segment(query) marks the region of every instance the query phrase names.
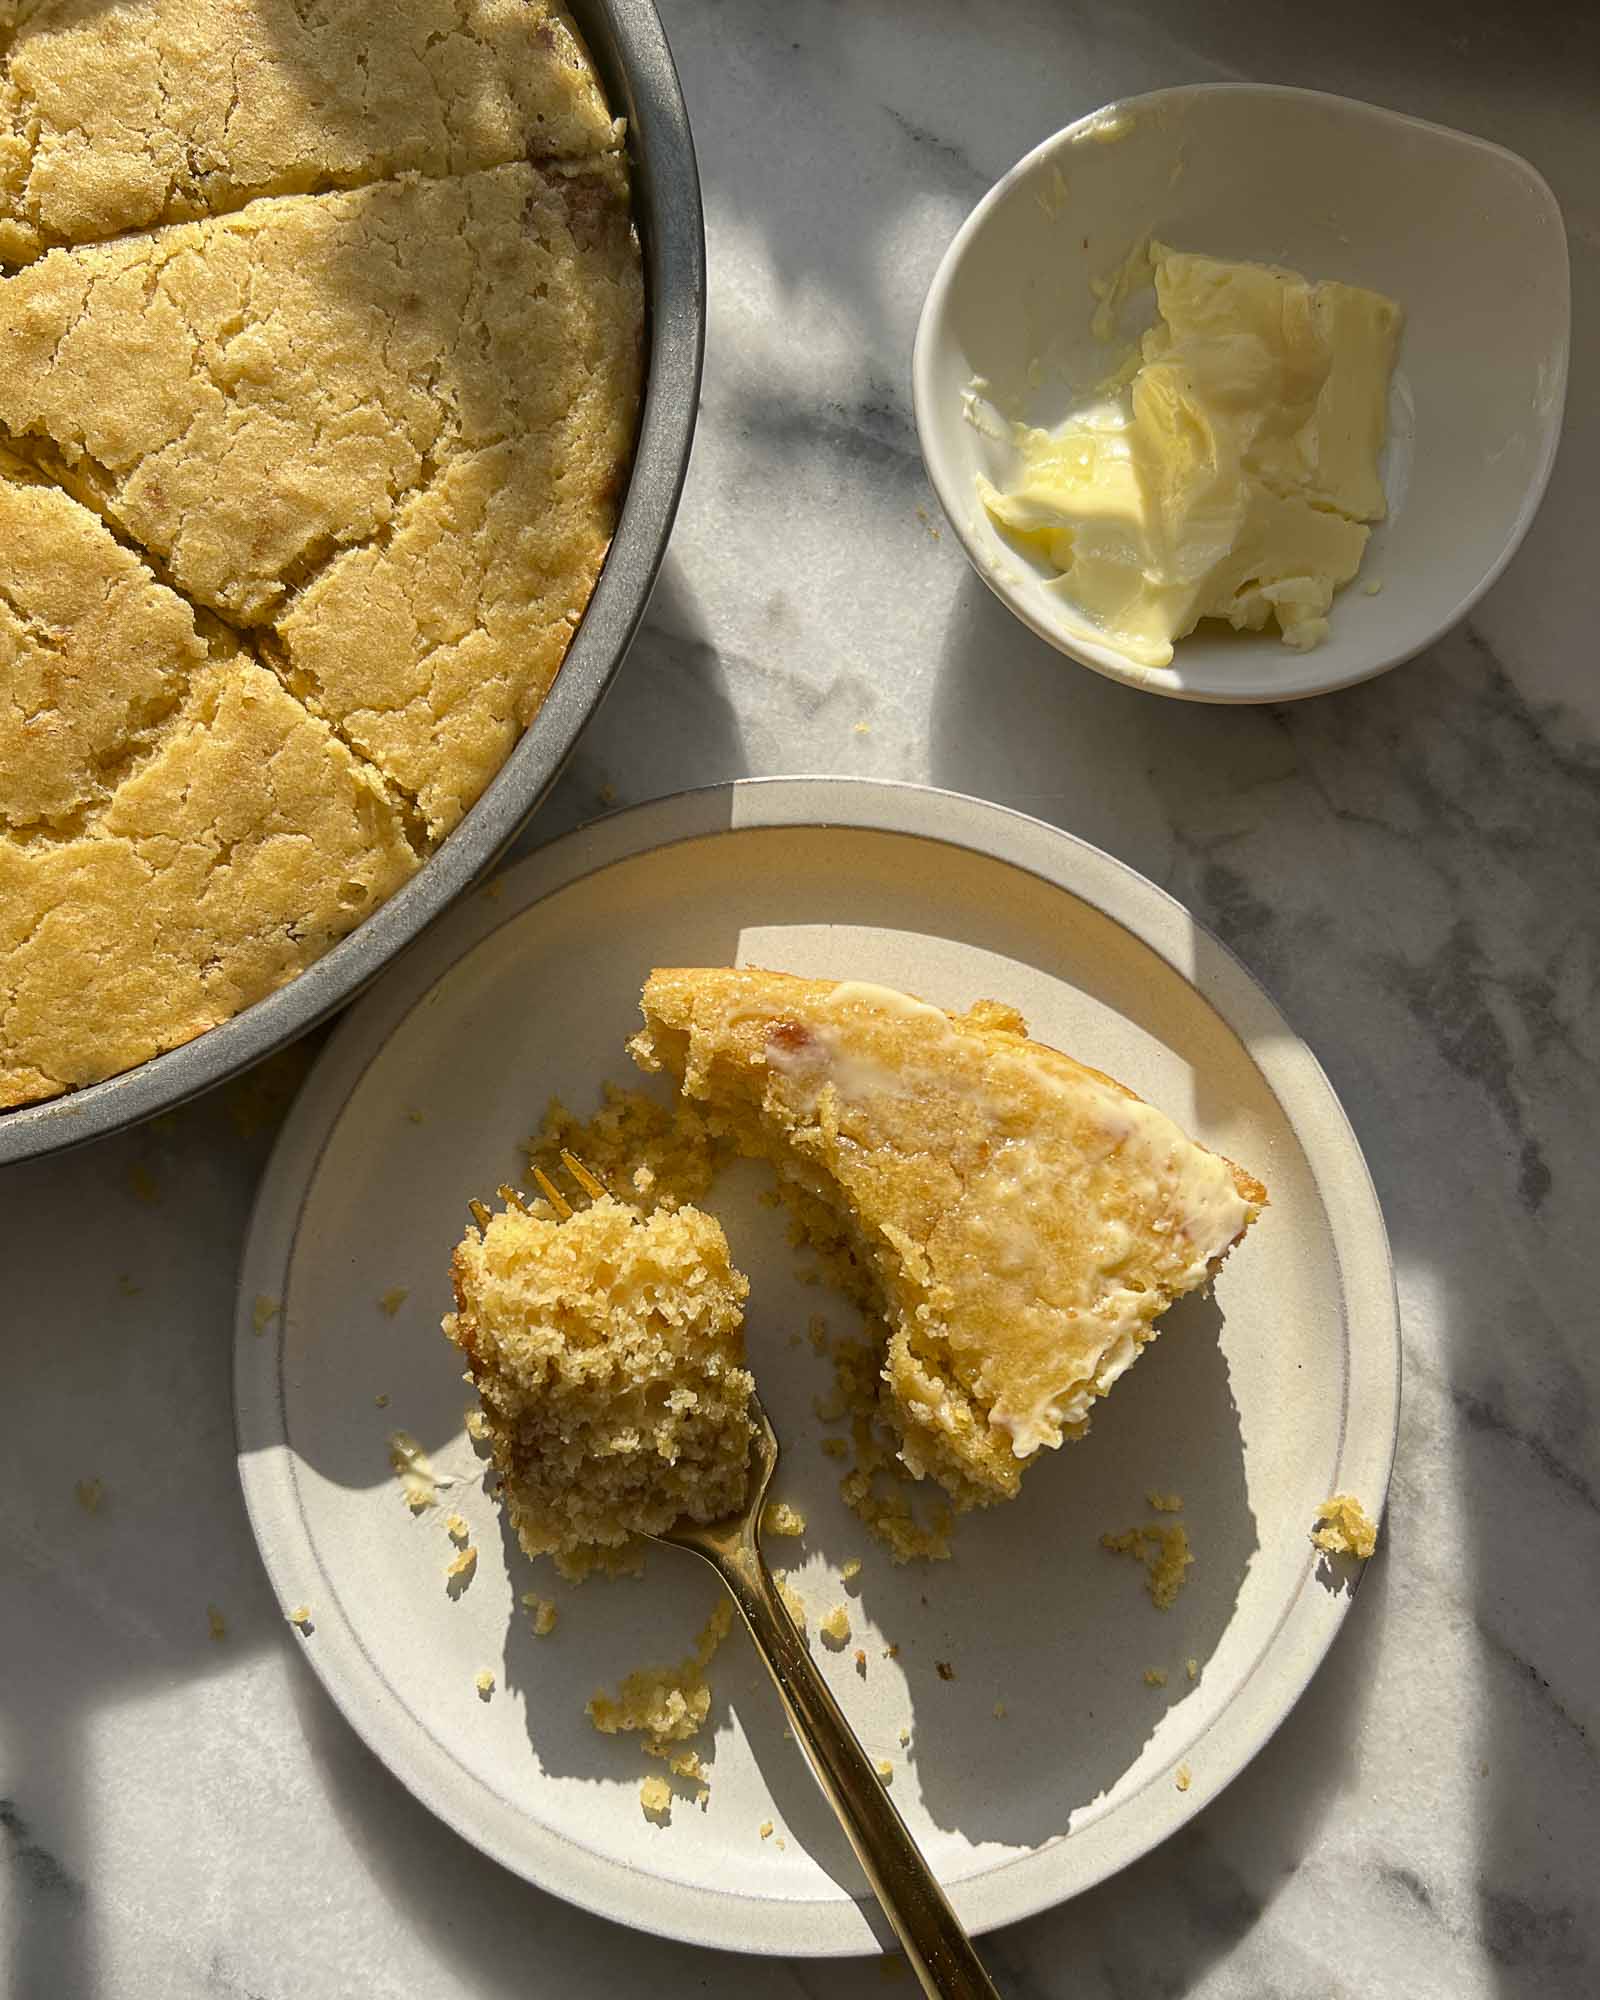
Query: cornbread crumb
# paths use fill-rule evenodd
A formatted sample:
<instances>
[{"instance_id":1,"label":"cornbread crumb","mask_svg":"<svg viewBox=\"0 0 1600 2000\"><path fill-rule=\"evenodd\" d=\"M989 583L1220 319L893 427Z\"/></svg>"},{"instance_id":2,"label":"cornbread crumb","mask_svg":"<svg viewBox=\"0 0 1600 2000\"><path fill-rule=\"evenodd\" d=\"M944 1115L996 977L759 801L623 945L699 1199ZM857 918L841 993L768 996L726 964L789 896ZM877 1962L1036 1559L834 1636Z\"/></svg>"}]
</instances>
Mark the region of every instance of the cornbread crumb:
<instances>
[{"instance_id":1,"label":"cornbread crumb","mask_svg":"<svg viewBox=\"0 0 1600 2000\"><path fill-rule=\"evenodd\" d=\"M395 1316L409 1295L409 1287L395 1287L386 1291L379 1297L378 1304L385 1315L391 1318Z\"/></svg>"},{"instance_id":2,"label":"cornbread crumb","mask_svg":"<svg viewBox=\"0 0 1600 2000\"><path fill-rule=\"evenodd\" d=\"M374 1397L375 1406L381 1409L388 1407L390 1399L387 1393L383 1392L378 1392Z\"/></svg>"},{"instance_id":3,"label":"cornbread crumb","mask_svg":"<svg viewBox=\"0 0 1600 2000\"><path fill-rule=\"evenodd\" d=\"M820 1440L820 1448L823 1454L831 1458L842 1459L849 1455L849 1443L847 1439L837 1436L829 1436Z\"/></svg>"},{"instance_id":4,"label":"cornbread crumb","mask_svg":"<svg viewBox=\"0 0 1600 2000\"><path fill-rule=\"evenodd\" d=\"M227 1636L226 1620L220 1608L214 1604L207 1604L206 1611L209 1635L213 1642L222 1642Z\"/></svg>"},{"instance_id":5,"label":"cornbread crumb","mask_svg":"<svg viewBox=\"0 0 1600 2000\"><path fill-rule=\"evenodd\" d=\"M898 1657L900 1649L898 1642L891 1642L883 1648L883 1657L890 1659L894 1659Z\"/></svg>"},{"instance_id":6,"label":"cornbread crumb","mask_svg":"<svg viewBox=\"0 0 1600 2000\"><path fill-rule=\"evenodd\" d=\"M940 1679L947 1682L953 1681L956 1677L952 1663L944 1661L935 1661L936 1671Z\"/></svg>"},{"instance_id":7,"label":"cornbread crumb","mask_svg":"<svg viewBox=\"0 0 1600 2000\"><path fill-rule=\"evenodd\" d=\"M1191 1682L1197 1680L1199 1673L1199 1661L1192 1657L1186 1660L1185 1669L1187 1677Z\"/></svg>"},{"instance_id":8,"label":"cornbread crumb","mask_svg":"<svg viewBox=\"0 0 1600 2000\"><path fill-rule=\"evenodd\" d=\"M698 1753L690 1748L672 1754L667 1760L669 1769L674 1774L689 1780L696 1780L702 1778L703 1768Z\"/></svg>"},{"instance_id":9,"label":"cornbread crumb","mask_svg":"<svg viewBox=\"0 0 1600 2000\"><path fill-rule=\"evenodd\" d=\"M406 1111L407 1121L414 1125L420 1126L424 1121L424 1113L419 1109L411 1108Z\"/></svg>"},{"instance_id":10,"label":"cornbread crumb","mask_svg":"<svg viewBox=\"0 0 1600 2000\"><path fill-rule=\"evenodd\" d=\"M488 1702L495 1690L497 1677L490 1671L486 1669L479 1671L475 1677L475 1686L481 1700Z\"/></svg>"},{"instance_id":11,"label":"cornbread crumb","mask_svg":"<svg viewBox=\"0 0 1600 2000\"><path fill-rule=\"evenodd\" d=\"M804 1601L789 1579L788 1572L780 1570L773 1573L780 1596L792 1620L803 1634L807 1629L807 1611Z\"/></svg>"},{"instance_id":12,"label":"cornbread crumb","mask_svg":"<svg viewBox=\"0 0 1600 2000\"><path fill-rule=\"evenodd\" d=\"M1183 1511L1184 1503L1182 1495L1177 1493L1163 1493L1151 1489L1146 1496L1148 1504L1154 1512L1177 1513Z\"/></svg>"},{"instance_id":13,"label":"cornbread crumb","mask_svg":"<svg viewBox=\"0 0 1600 2000\"><path fill-rule=\"evenodd\" d=\"M469 1543L455 1554L446 1566L447 1588L452 1598L458 1597L469 1585L474 1575L478 1559L478 1549Z\"/></svg>"},{"instance_id":14,"label":"cornbread crumb","mask_svg":"<svg viewBox=\"0 0 1600 2000\"><path fill-rule=\"evenodd\" d=\"M761 1525L763 1532L783 1537L800 1537L806 1530L806 1516L785 1500L767 1502L762 1514Z\"/></svg>"},{"instance_id":15,"label":"cornbread crumb","mask_svg":"<svg viewBox=\"0 0 1600 2000\"><path fill-rule=\"evenodd\" d=\"M887 1759L877 1759L875 1763L875 1769L880 1778L887 1784L892 1782L894 1774L894 1767L892 1761Z\"/></svg>"},{"instance_id":16,"label":"cornbread crumb","mask_svg":"<svg viewBox=\"0 0 1600 2000\"><path fill-rule=\"evenodd\" d=\"M135 1283L129 1273L118 1274L117 1283L119 1293L125 1297L134 1297L140 1295L143 1289L139 1284Z\"/></svg>"},{"instance_id":17,"label":"cornbread crumb","mask_svg":"<svg viewBox=\"0 0 1600 2000\"><path fill-rule=\"evenodd\" d=\"M1187 1763L1182 1763L1175 1770L1175 1786L1181 1792L1188 1792L1192 1781L1192 1773L1190 1767Z\"/></svg>"},{"instance_id":18,"label":"cornbread crumb","mask_svg":"<svg viewBox=\"0 0 1600 2000\"><path fill-rule=\"evenodd\" d=\"M470 1528L464 1516L457 1512L453 1512L446 1517L445 1525L446 1531L451 1540L463 1545L470 1537Z\"/></svg>"},{"instance_id":19,"label":"cornbread crumb","mask_svg":"<svg viewBox=\"0 0 1600 2000\"><path fill-rule=\"evenodd\" d=\"M899 1732L898 1740L902 1748L908 1747L911 1741L911 1730L907 1727L902 1727Z\"/></svg>"},{"instance_id":20,"label":"cornbread crumb","mask_svg":"<svg viewBox=\"0 0 1600 2000\"><path fill-rule=\"evenodd\" d=\"M658 1775L650 1775L641 1782L639 1793L641 1807L646 1816L657 1815L664 1819L669 1819L674 1796L668 1780Z\"/></svg>"},{"instance_id":21,"label":"cornbread crumb","mask_svg":"<svg viewBox=\"0 0 1600 2000\"><path fill-rule=\"evenodd\" d=\"M440 1480L419 1441L402 1429L390 1433L387 1441L390 1465L400 1484L405 1502L415 1516L437 1504Z\"/></svg>"},{"instance_id":22,"label":"cornbread crumb","mask_svg":"<svg viewBox=\"0 0 1600 2000\"><path fill-rule=\"evenodd\" d=\"M562 1220L511 1204L482 1227L471 1227L452 1259L457 1310L444 1320L444 1332L466 1353L479 1393L508 1517L528 1555L550 1554L569 1577L613 1560L636 1561L639 1535L658 1532L684 1516L708 1522L733 1512L744 1496L753 1427L748 1410L754 1382L743 1364L742 1307L749 1285L732 1266L721 1225L691 1206L642 1214L606 1194Z\"/></svg>"},{"instance_id":23,"label":"cornbread crumb","mask_svg":"<svg viewBox=\"0 0 1600 2000\"><path fill-rule=\"evenodd\" d=\"M92 1514L99 1512L105 1497L105 1488L101 1479L96 1476L76 1481L74 1488L75 1497L80 1507L86 1512Z\"/></svg>"},{"instance_id":24,"label":"cornbread crumb","mask_svg":"<svg viewBox=\"0 0 1600 2000\"><path fill-rule=\"evenodd\" d=\"M1381 579L1370 579L1362 585L1364 594L1374 597L1381 593L1384 584Z\"/></svg>"},{"instance_id":25,"label":"cornbread crumb","mask_svg":"<svg viewBox=\"0 0 1600 2000\"><path fill-rule=\"evenodd\" d=\"M286 1614L287 1621L304 1633L312 1629L311 1611L308 1605L299 1604Z\"/></svg>"},{"instance_id":26,"label":"cornbread crumb","mask_svg":"<svg viewBox=\"0 0 1600 2000\"><path fill-rule=\"evenodd\" d=\"M840 1572L841 1580L847 1584L851 1582L860 1575L863 1566L860 1558L850 1558L841 1567Z\"/></svg>"},{"instance_id":27,"label":"cornbread crumb","mask_svg":"<svg viewBox=\"0 0 1600 2000\"><path fill-rule=\"evenodd\" d=\"M481 1408L472 1408L465 1413L465 1427L470 1438L475 1442L486 1442L489 1436L488 1422Z\"/></svg>"},{"instance_id":28,"label":"cornbread crumb","mask_svg":"<svg viewBox=\"0 0 1600 2000\"><path fill-rule=\"evenodd\" d=\"M840 1604L829 1610L819 1621L819 1630L825 1642L834 1650L842 1649L849 1639L851 1630L847 1606Z\"/></svg>"},{"instance_id":29,"label":"cornbread crumb","mask_svg":"<svg viewBox=\"0 0 1600 2000\"><path fill-rule=\"evenodd\" d=\"M731 1626L732 1603L725 1599L717 1604L698 1638L692 1655L673 1668L642 1668L626 1677L615 1698L599 1689L586 1706L592 1725L602 1733L639 1732L647 1753L665 1759L671 1755L666 1745L693 1737L703 1725L710 1710L710 1690L704 1672Z\"/></svg>"},{"instance_id":30,"label":"cornbread crumb","mask_svg":"<svg viewBox=\"0 0 1600 2000\"><path fill-rule=\"evenodd\" d=\"M865 1649L858 1647L855 1652L854 1661L857 1673L864 1679L867 1675L868 1661Z\"/></svg>"},{"instance_id":31,"label":"cornbread crumb","mask_svg":"<svg viewBox=\"0 0 1600 2000\"><path fill-rule=\"evenodd\" d=\"M1154 1688L1161 1688L1166 1686L1168 1682L1168 1674L1166 1669L1158 1667L1149 1667L1144 1671L1143 1678L1145 1685Z\"/></svg>"},{"instance_id":32,"label":"cornbread crumb","mask_svg":"<svg viewBox=\"0 0 1600 2000\"><path fill-rule=\"evenodd\" d=\"M266 1294L258 1294L253 1303L252 1322L254 1332L258 1335L264 1333L268 1325L281 1312L281 1302Z\"/></svg>"},{"instance_id":33,"label":"cornbread crumb","mask_svg":"<svg viewBox=\"0 0 1600 2000\"><path fill-rule=\"evenodd\" d=\"M1318 1510L1311 1538L1316 1546L1329 1553L1349 1556L1364 1561L1375 1552L1377 1528L1357 1499L1349 1494L1335 1494L1325 1501Z\"/></svg>"},{"instance_id":34,"label":"cornbread crumb","mask_svg":"<svg viewBox=\"0 0 1600 2000\"><path fill-rule=\"evenodd\" d=\"M780 1835L776 1840L775 1844L777 1851L784 1851L786 1848L786 1840Z\"/></svg>"},{"instance_id":35,"label":"cornbread crumb","mask_svg":"<svg viewBox=\"0 0 1600 2000\"><path fill-rule=\"evenodd\" d=\"M1007 1708L1005 1702L995 1702L993 1712L995 1719L1004 1719L1007 1714Z\"/></svg>"},{"instance_id":36,"label":"cornbread crumb","mask_svg":"<svg viewBox=\"0 0 1600 2000\"><path fill-rule=\"evenodd\" d=\"M1130 1555L1145 1567L1146 1585L1153 1602L1160 1609L1169 1609L1186 1580L1186 1570L1194 1561L1186 1530L1181 1523L1172 1522L1163 1525L1137 1526L1116 1534L1101 1535L1101 1546L1109 1552Z\"/></svg>"},{"instance_id":37,"label":"cornbread crumb","mask_svg":"<svg viewBox=\"0 0 1600 2000\"><path fill-rule=\"evenodd\" d=\"M520 1601L524 1608L528 1611L533 1631L538 1636L547 1636L555 1629L558 1619L558 1607L556 1603L535 1592L523 1592Z\"/></svg>"},{"instance_id":38,"label":"cornbread crumb","mask_svg":"<svg viewBox=\"0 0 1600 2000\"><path fill-rule=\"evenodd\" d=\"M770 1819L762 1822L758 1830L758 1837L764 1841L771 1837L774 1831L774 1824Z\"/></svg>"}]
</instances>

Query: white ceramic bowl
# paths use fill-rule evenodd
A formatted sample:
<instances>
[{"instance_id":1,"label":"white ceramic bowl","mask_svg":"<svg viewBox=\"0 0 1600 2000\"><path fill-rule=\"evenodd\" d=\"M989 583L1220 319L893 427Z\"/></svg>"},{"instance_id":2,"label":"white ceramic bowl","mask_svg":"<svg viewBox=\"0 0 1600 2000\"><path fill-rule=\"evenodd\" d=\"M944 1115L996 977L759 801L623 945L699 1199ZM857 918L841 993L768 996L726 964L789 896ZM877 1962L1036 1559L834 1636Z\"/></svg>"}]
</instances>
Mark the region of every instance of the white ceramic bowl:
<instances>
[{"instance_id":1,"label":"white ceramic bowl","mask_svg":"<svg viewBox=\"0 0 1600 2000\"><path fill-rule=\"evenodd\" d=\"M1123 100L1071 125L1029 153L982 200L951 243L924 302L912 364L918 434L932 486L980 576L1031 629L1074 659L1133 686L1183 698L1227 702L1280 701L1328 691L1374 676L1416 655L1461 618L1498 576L1526 532L1547 484L1561 428L1569 344L1569 268L1562 217L1548 185L1524 160L1489 142L1350 99L1270 85L1184 86ZM1339 279L1390 293L1406 312L1383 471L1390 516L1374 530L1359 579L1336 597L1330 639L1307 654L1209 620L1178 645L1170 668L1144 669L1109 648L1045 586L1046 577L997 532L975 495L980 471L1001 485L1012 472L1012 446L966 420L963 394L977 377L1000 412L1050 426L1107 370L1108 348L1091 335L1092 280L1108 275L1146 233L1184 250L1288 265L1315 279ZM1150 288L1122 316L1129 339L1155 315Z\"/></svg>"}]
</instances>

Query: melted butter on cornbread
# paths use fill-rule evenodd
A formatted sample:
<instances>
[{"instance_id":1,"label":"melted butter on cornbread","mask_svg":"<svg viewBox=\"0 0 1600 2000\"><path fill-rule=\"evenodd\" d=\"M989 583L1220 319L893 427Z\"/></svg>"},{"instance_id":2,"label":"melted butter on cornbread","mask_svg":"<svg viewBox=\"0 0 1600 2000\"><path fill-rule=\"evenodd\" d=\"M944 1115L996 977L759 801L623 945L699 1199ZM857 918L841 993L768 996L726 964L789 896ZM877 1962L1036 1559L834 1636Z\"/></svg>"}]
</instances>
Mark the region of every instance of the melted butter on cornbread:
<instances>
[{"instance_id":1,"label":"melted butter on cornbread","mask_svg":"<svg viewBox=\"0 0 1600 2000\"><path fill-rule=\"evenodd\" d=\"M1108 1078L1028 1039L1020 1015L989 1001L958 1018L884 988L726 969L654 972L644 991L645 1030L632 1047L644 1067L665 1067L742 1150L771 1157L789 1183L829 1205L882 1294L890 1329L883 1398L908 1467L940 1476L959 1500L994 1499L1016 1490L1021 1460L1082 1430L1091 1405L1131 1363L1167 1304L1202 1283L1263 1206L1266 1192L1249 1175L1190 1141L1171 1120Z\"/></svg>"}]
</instances>

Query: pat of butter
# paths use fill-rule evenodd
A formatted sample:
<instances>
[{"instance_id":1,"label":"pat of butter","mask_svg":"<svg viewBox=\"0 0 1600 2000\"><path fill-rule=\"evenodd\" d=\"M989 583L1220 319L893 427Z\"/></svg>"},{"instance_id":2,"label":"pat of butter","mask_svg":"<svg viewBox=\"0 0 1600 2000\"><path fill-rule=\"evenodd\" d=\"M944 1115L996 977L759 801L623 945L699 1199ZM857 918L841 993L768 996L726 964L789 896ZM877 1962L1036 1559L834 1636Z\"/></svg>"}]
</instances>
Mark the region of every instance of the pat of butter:
<instances>
[{"instance_id":1,"label":"pat of butter","mask_svg":"<svg viewBox=\"0 0 1600 2000\"><path fill-rule=\"evenodd\" d=\"M979 497L997 524L1056 573L1051 585L1098 627L1106 643L1144 666L1170 665L1174 643L1205 617L1221 617L1239 629L1261 630L1275 616L1285 643L1304 650L1326 638L1333 591L1356 576L1373 522L1386 512L1377 459L1385 438L1387 393L1401 324L1400 307L1381 294L1261 265L1225 262L1150 245L1160 322L1144 335L1132 382L1108 381L1113 397L1079 412L1054 431L1014 426L1020 475L1005 493L980 476Z\"/></svg>"}]
</instances>

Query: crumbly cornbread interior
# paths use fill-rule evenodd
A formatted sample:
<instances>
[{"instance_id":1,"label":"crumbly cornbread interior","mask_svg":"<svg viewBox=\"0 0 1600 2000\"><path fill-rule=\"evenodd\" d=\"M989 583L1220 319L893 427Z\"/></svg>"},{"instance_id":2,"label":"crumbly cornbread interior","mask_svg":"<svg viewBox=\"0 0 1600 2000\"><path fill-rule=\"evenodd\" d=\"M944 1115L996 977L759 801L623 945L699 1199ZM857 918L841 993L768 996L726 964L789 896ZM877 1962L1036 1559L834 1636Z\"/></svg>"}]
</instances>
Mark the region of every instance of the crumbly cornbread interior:
<instances>
[{"instance_id":1,"label":"crumbly cornbread interior","mask_svg":"<svg viewBox=\"0 0 1600 2000\"><path fill-rule=\"evenodd\" d=\"M413 0L311 11L282 0L143 0L107 8L53 0L0 14L0 269L0 411L0 1108L93 1082L200 1033L299 972L403 882L479 796L545 698L598 576L626 481L639 398L643 297L622 137L568 16L542 0ZM204 750L214 787L190 783L184 763ZM165 799L158 837L147 818L154 790Z\"/></svg>"},{"instance_id":2,"label":"crumbly cornbread interior","mask_svg":"<svg viewBox=\"0 0 1600 2000\"><path fill-rule=\"evenodd\" d=\"M608 1195L562 1219L512 1206L466 1234L453 1256L452 1274L457 1306L443 1329L468 1357L510 1520L529 1556L550 1554L566 1575L581 1575L607 1552L625 1552L632 1536L660 1531L684 1515L713 1521L742 1504L753 1428L748 1408L753 1382L743 1362L742 1308L749 1284L732 1265L722 1226L691 1206L644 1216Z\"/></svg>"},{"instance_id":3,"label":"crumbly cornbread interior","mask_svg":"<svg viewBox=\"0 0 1600 2000\"><path fill-rule=\"evenodd\" d=\"M878 1402L911 1472L939 1479L959 1506L990 1503L1016 1493L1024 1465L1039 1449L1084 1432L1090 1411L1153 1336L1162 1311L1206 1281L1265 1205L1266 1191L1251 1175L1188 1139L1171 1120L1110 1079L1029 1038L1018 1013L988 1001L957 1017L880 986L812 980L755 969L657 969L643 989L644 1029L630 1049L645 1070L665 1070L714 1132L775 1165L812 1239L846 1252L887 1331Z\"/></svg>"}]
</instances>

